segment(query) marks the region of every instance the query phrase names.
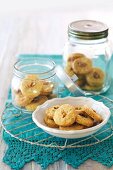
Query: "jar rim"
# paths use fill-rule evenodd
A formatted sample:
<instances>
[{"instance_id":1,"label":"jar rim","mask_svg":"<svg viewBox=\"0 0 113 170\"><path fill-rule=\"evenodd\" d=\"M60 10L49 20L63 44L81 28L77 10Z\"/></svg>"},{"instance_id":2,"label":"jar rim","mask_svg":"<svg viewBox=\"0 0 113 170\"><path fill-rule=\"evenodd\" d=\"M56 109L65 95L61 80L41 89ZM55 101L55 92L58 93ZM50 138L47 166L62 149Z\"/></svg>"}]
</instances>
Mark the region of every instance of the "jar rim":
<instances>
[{"instance_id":1,"label":"jar rim","mask_svg":"<svg viewBox=\"0 0 113 170\"><path fill-rule=\"evenodd\" d=\"M48 67L50 69L48 71L38 72L34 73L30 72L29 73L24 71L22 71L18 68L18 64L22 62L24 65L25 63L23 62L27 61L28 62L32 61L33 63L33 59L35 62L36 60L38 65L38 62L41 63L42 58L31 58L29 59L19 59L19 60L15 62L14 67L14 74L16 74L16 76L21 77L22 76L26 76L28 74L35 74L42 75L47 74L55 70L56 65L54 61L53 60L44 58L45 64L47 60L49 62L50 62L52 66L50 67L52 68Z\"/></svg>"},{"instance_id":2,"label":"jar rim","mask_svg":"<svg viewBox=\"0 0 113 170\"><path fill-rule=\"evenodd\" d=\"M108 26L105 24L99 21L91 20L77 20L79 21L74 21L69 24L68 27L68 35L71 36L72 36L79 39L92 40L98 39L105 38L108 36Z\"/></svg>"}]
</instances>

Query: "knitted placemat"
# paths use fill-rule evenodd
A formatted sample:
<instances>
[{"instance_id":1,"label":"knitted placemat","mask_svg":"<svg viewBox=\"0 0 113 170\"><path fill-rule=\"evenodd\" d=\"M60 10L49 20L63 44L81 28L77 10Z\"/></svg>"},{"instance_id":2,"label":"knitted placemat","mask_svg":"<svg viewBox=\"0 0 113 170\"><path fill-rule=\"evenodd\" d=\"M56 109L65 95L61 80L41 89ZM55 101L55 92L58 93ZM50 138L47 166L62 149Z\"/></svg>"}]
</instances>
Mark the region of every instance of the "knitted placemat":
<instances>
[{"instance_id":1,"label":"knitted placemat","mask_svg":"<svg viewBox=\"0 0 113 170\"><path fill-rule=\"evenodd\" d=\"M113 143L112 128L110 128L110 131L105 131L105 133L98 135L98 139L103 139L107 137L105 136L111 136L107 139L102 141L95 145L87 145L94 142L92 138L90 138L87 140L83 140L82 145L85 146L85 143L87 147L48 147L28 143L17 139L13 137L5 131L3 133L3 138L6 143L7 143L8 147L8 148L4 156L3 161L7 164L13 169L18 170L22 168L25 164L25 163L29 162L33 160L39 164L40 164L42 168L46 169L48 165L52 164L60 159L64 160L66 163L71 165L75 168L76 168L88 159L96 160L97 161L109 167L113 165ZM66 142L66 146L69 146L76 142L82 139L76 140L78 139L71 139L67 140L55 137L51 138L46 141L42 142L43 143L47 145L47 144L54 143L58 143L62 146L63 145L64 146L65 140ZM40 134L37 138L33 139L32 138L32 142L39 140L41 140L46 136L46 137L50 137L52 136L45 133L44 134L45 136L41 136ZM111 87L108 92L103 96L106 96L112 99L113 89L111 84ZM48 57L54 59L57 63L61 63L61 56L50 56ZM7 98L6 107L9 105L13 107L13 105L11 105L11 91L9 91L8 100ZM109 128L111 125L113 121L112 115L108 123L103 129L104 131L104 128ZM67 90L66 92L66 96L71 95ZM8 112L9 111L5 112L5 116L8 116ZM13 112L17 113L17 111L15 107ZM40 133L43 130L39 129ZM94 98L97 99L98 97Z\"/></svg>"}]
</instances>

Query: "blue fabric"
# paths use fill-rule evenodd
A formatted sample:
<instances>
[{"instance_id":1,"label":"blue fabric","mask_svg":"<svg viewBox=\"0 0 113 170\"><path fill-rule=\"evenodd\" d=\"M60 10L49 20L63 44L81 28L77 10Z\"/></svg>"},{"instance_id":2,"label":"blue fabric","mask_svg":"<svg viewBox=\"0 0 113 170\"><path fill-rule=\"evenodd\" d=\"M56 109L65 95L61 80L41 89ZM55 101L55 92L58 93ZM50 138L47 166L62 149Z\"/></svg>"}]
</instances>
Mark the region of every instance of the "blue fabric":
<instances>
[{"instance_id":1,"label":"blue fabric","mask_svg":"<svg viewBox=\"0 0 113 170\"><path fill-rule=\"evenodd\" d=\"M66 163L71 165L75 168L76 168L83 163L88 159L91 159L99 162L108 167L112 166L113 164L113 136L111 135L111 137L104 141L98 144L86 147L70 148L60 148L52 147L54 148L42 146L32 145L26 142L21 141L12 137L6 132L4 130L3 134L3 138L6 143L7 143L8 147L8 148L3 159L3 161L7 164L13 169L18 170L22 168L25 164L25 163L29 162L33 160L39 164L40 164L43 169L46 169L49 164L52 164L60 159L64 160ZM69 139L67 140L55 137L53 138L48 139L48 141L40 142L43 144L48 145L46 144L56 143L60 145L60 146L64 146L65 142L67 142L66 145L67 146L79 141L83 139ZM6 103L6 107L4 117L4 123L8 123L10 122L5 122L5 117L11 116L13 110L13 114L18 114L19 110L13 107L11 103L11 91L9 91L8 98ZM57 64L62 63L62 57L59 55L41 55L39 56L43 58L47 57L55 61L56 63ZM43 134L31 139L30 141L33 142L41 140L51 137L51 135L50 135L46 133ZM97 136L99 140L101 140L105 138L111 134L112 134L112 130L112 129L108 131ZM113 99L113 81L110 89L103 95ZM89 140L81 142L82 145L89 144L95 142L95 138L90 138ZM112 115L107 125L103 127L101 131L110 127L113 121ZM72 95L66 88L61 95L61 97L66 97L64 96ZM27 114L22 115L21 113L20 117L15 117L15 121L23 116L30 117L26 120L31 122L31 116ZM22 59L23 59L27 57L37 57L40 55L22 55L18 57ZM31 131L30 133L22 134L20 137L24 139L27 137L32 136L32 135ZM43 131L39 128L35 130L37 131L35 132L43 133ZM29 126L31 128L35 128L36 124L33 124ZM103 99L99 96L93 97L96 99ZM12 125L6 127L9 131ZM17 130L12 133L19 133L18 129L15 129ZM111 107L112 103L112 102L107 106ZM10 110L8 109L6 108L10 108ZM15 126L12 128L16 128ZM24 119L23 124L25 120Z\"/></svg>"}]
</instances>

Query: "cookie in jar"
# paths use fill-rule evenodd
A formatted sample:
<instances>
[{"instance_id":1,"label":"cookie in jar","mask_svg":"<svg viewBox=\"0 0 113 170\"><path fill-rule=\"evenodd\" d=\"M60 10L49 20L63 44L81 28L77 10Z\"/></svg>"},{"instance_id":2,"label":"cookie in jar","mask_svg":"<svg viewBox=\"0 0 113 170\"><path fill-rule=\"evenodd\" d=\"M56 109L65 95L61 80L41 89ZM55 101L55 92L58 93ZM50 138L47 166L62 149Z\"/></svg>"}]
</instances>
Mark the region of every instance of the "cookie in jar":
<instances>
[{"instance_id":1,"label":"cookie in jar","mask_svg":"<svg viewBox=\"0 0 113 170\"><path fill-rule=\"evenodd\" d=\"M67 74L71 77L75 74L78 78L78 79L75 83L87 94L100 94L105 92L109 89L111 82L111 60L112 54L111 43L108 39L108 29L107 25L103 23L98 21L88 20L78 20L80 21L75 21L70 23L68 27L68 39L65 45L63 57L64 63L64 67Z\"/></svg>"},{"instance_id":2,"label":"cookie in jar","mask_svg":"<svg viewBox=\"0 0 113 170\"><path fill-rule=\"evenodd\" d=\"M14 106L18 108L28 112L32 112L39 106L44 103L48 100L53 98L58 97L58 83L57 83L56 79L56 75L54 70L55 68L55 63L52 61L48 59L44 59L44 61L41 60L43 59L37 58L32 58L28 60L23 60L17 61L14 65L14 72L11 85L12 93L12 102Z\"/></svg>"}]
</instances>

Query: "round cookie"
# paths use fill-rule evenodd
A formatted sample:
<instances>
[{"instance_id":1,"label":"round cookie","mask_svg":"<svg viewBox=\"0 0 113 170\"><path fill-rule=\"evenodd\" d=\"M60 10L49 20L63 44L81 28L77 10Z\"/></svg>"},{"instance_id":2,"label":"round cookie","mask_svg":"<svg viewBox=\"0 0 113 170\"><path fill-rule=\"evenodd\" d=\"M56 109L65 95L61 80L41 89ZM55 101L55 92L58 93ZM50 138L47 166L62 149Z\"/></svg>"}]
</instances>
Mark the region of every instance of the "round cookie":
<instances>
[{"instance_id":1,"label":"round cookie","mask_svg":"<svg viewBox=\"0 0 113 170\"><path fill-rule=\"evenodd\" d=\"M103 71L99 68L95 68L97 67L93 68L92 68L90 73L86 75L86 79L87 83L91 86L102 86L104 82L104 79L105 75Z\"/></svg>"},{"instance_id":2,"label":"round cookie","mask_svg":"<svg viewBox=\"0 0 113 170\"><path fill-rule=\"evenodd\" d=\"M47 96L49 100L50 99L57 98L57 94L53 93L52 93Z\"/></svg>"},{"instance_id":3,"label":"round cookie","mask_svg":"<svg viewBox=\"0 0 113 170\"><path fill-rule=\"evenodd\" d=\"M73 70L70 65L66 65L65 70L66 73L71 77L75 74Z\"/></svg>"},{"instance_id":4,"label":"round cookie","mask_svg":"<svg viewBox=\"0 0 113 170\"><path fill-rule=\"evenodd\" d=\"M72 106L68 104L64 104L58 108L55 112L53 118L56 124L58 124L60 126L68 126L72 125L75 121L76 117L75 110L74 106Z\"/></svg>"},{"instance_id":5,"label":"round cookie","mask_svg":"<svg viewBox=\"0 0 113 170\"><path fill-rule=\"evenodd\" d=\"M44 121L46 124L48 126L52 128L58 128L59 126L55 123L53 119L48 118L47 115L45 115L44 120Z\"/></svg>"},{"instance_id":6,"label":"round cookie","mask_svg":"<svg viewBox=\"0 0 113 170\"><path fill-rule=\"evenodd\" d=\"M52 107L47 109L45 113L46 113L46 114L49 119L53 119L54 114L56 110L60 107L60 105L56 105Z\"/></svg>"},{"instance_id":7,"label":"round cookie","mask_svg":"<svg viewBox=\"0 0 113 170\"><path fill-rule=\"evenodd\" d=\"M85 75L80 74L82 75L78 74L76 74L78 78L79 79L75 82L78 86L83 87L81 86L85 85L86 82Z\"/></svg>"},{"instance_id":8,"label":"round cookie","mask_svg":"<svg viewBox=\"0 0 113 170\"><path fill-rule=\"evenodd\" d=\"M102 88L102 86L91 86L87 84L86 84L80 88L84 89L82 90L91 91L100 91Z\"/></svg>"},{"instance_id":9,"label":"round cookie","mask_svg":"<svg viewBox=\"0 0 113 170\"><path fill-rule=\"evenodd\" d=\"M26 78L22 80L20 86L21 91L23 95L29 97L33 98L39 96L42 89L43 83L39 80L37 80L27 79Z\"/></svg>"},{"instance_id":10,"label":"round cookie","mask_svg":"<svg viewBox=\"0 0 113 170\"><path fill-rule=\"evenodd\" d=\"M31 98L24 96L23 95L20 90L19 92L15 94L15 102L17 106L24 107L29 104L30 104L33 99L34 98Z\"/></svg>"},{"instance_id":11,"label":"round cookie","mask_svg":"<svg viewBox=\"0 0 113 170\"><path fill-rule=\"evenodd\" d=\"M71 53L73 54L69 54L68 59L67 61L70 62L72 62L76 59L86 57L84 54L80 53Z\"/></svg>"},{"instance_id":12,"label":"round cookie","mask_svg":"<svg viewBox=\"0 0 113 170\"><path fill-rule=\"evenodd\" d=\"M39 106L48 100L49 99L45 96L39 96L38 99L34 99L31 103L25 106L25 108L29 111L33 111Z\"/></svg>"},{"instance_id":13,"label":"round cookie","mask_svg":"<svg viewBox=\"0 0 113 170\"><path fill-rule=\"evenodd\" d=\"M60 131L61 130L65 130L67 131L72 130L80 130L85 129L85 126L83 125L79 125L81 124L74 123L74 124L68 127L59 126Z\"/></svg>"},{"instance_id":14,"label":"round cookie","mask_svg":"<svg viewBox=\"0 0 113 170\"><path fill-rule=\"evenodd\" d=\"M81 113L83 114L78 114L76 118L76 122L79 124L83 125L87 127L89 127L93 126L94 122L92 118L88 116L87 117L85 113Z\"/></svg>"},{"instance_id":15,"label":"round cookie","mask_svg":"<svg viewBox=\"0 0 113 170\"><path fill-rule=\"evenodd\" d=\"M78 79L75 83L79 86L81 87L84 86L85 82L85 80L83 79Z\"/></svg>"},{"instance_id":16,"label":"round cookie","mask_svg":"<svg viewBox=\"0 0 113 170\"><path fill-rule=\"evenodd\" d=\"M79 58L75 60L72 64L73 71L77 74L84 74L82 75L89 73L91 71L92 65L92 61L90 59L86 58Z\"/></svg>"},{"instance_id":17,"label":"round cookie","mask_svg":"<svg viewBox=\"0 0 113 170\"><path fill-rule=\"evenodd\" d=\"M50 95L48 94L52 93L54 86L55 85L51 82L47 81L42 80L44 81L41 80L41 81L43 84L41 92L41 95Z\"/></svg>"},{"instance_id":18,"label":"round cookie","mask_svg":"<svg viewBox=\"0 0 113 170\"><path fill-rule=\"evenodd\" d=\"M98 122L102 122L102 118L101 115L97 114L94 110L86 106L83 106L82 109L86 114L87 112L87 116L88 115L93 119Z\"/></svg>"},{"instance_id":19,"label":"round cookie","mask_svg":"<svg viewBox=\"0 0 113 170\"><path fill-rule=\"evenodd\" d=\"M85 80L85 75L83 74L76 74L80 81L81 80Z\"/></svg>"}]
</instances>

